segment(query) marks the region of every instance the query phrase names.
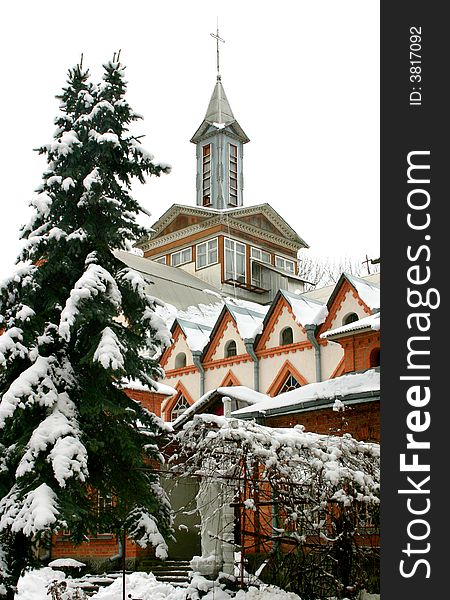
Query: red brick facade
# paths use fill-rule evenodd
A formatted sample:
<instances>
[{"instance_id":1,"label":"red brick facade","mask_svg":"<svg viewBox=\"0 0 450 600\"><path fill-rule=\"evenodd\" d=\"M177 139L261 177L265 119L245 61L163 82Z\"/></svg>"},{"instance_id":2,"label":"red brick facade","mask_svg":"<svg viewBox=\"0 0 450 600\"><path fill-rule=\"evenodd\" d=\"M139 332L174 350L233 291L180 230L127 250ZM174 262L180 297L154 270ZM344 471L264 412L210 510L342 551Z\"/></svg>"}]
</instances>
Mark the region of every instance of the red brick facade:
<instances>
[{"instance_id":1,"label":"red brick facade","mask_svg":"<svg viewBox=\"0 0 450 600\"><path fill-rule=\"evenodd\" d=\"M363 402L351 405L347 405L345 411L339 412L333 411L332 407L322 409L300 412L287 415L271 416L267 418L265 425L276 427L292 427L298 424L303 425L307 431L323 434L341 435L345 433L349 433L358 440L376 442L380 442L380 402L377 400L369 402Z\"/></svg>"}]
</instances>

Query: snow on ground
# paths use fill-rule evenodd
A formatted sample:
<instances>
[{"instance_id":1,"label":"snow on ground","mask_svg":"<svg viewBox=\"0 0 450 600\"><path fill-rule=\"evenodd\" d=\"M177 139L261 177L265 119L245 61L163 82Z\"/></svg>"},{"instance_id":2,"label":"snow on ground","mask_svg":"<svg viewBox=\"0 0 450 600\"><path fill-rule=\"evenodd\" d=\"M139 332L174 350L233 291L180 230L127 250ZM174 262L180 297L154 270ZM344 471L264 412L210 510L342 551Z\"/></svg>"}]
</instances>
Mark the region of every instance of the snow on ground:
<instances>
[{"instance_id":1,"label":"snow on ground","mask_svg":"<svg viewBox=\"0 0 450 600\"><path fill-rule=\"evenodd\" d=\"M194 597L197 590L193 587L181 588L157 581L152 573L135 572L126 576L126 597L137 598L141 600L186 600ZM273 586L262 585L261 589L252 586L248 591L241 590L236 593L224 590L222 586L213 581L203 580L208 583L209 591L201 600L229 600L233 597L237 600L300 600L299 596L291 592L286 592ZM15 600L48 600L47 589L48 584L55 580L60 581L65 579L64 572L45 567L41 569L28 572L20 579ZM122 579L118 578L114 583L101 589L95 594L91 596L92 600L122 600ZM76 589L77 580L67 579L70 589Z\"/></svg>"},{"instance_id":2,"label":"snow on ground","mask_svg":"<svg viewBox=\"0 0 450 600\"><path fill-rule=\"evenodd\" d=\"M198 588L208 592L201 600L260 600L302 600L299 596L292 592L287 592L276 587L262 584L260 588L251 587L247 590L240 590L236 593L223 589L223 585L205 579L197 574L192 581L197 583L196 587L181 588L175 587L170 584L158 582L152 573L135 572L126 576L126 597L136 598L140 600L186 600L197 597ZM27 572L19 581L17 593L14 600L49 600L47 593L47 586L54 581L61 581L65 579L68 583L68 592L76 589L79 580L67 578L63 572L47 567ZM92 600L122 600L122 580L120 576L114 583L101 589L95 594L91 596ZM362 592L360 600L380 600L380 595Z\"/></svg>"}]
</instances>

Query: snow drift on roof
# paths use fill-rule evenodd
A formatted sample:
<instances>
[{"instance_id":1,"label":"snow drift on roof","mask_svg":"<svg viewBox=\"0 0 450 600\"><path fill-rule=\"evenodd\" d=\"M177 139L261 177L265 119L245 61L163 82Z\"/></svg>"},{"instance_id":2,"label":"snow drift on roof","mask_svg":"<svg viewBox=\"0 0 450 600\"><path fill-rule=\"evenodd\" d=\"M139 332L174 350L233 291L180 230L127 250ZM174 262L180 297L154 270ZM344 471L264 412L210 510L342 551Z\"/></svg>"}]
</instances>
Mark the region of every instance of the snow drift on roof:
<instances>
[{"instance_id":1,"label":"snow drift on roof","mask_svg":"<svg viewBox=\"0 0 450 600\"><path fill-rule=\"evenodd\" d=\"M188 408L172 423L175 428L178 424L184 423L192 415L197 413L201 408L207 404L212 395L216 392L225 397L246 402L252 405L265 401L268 397L264 394L255 391L245 386L231 386L227 387L222 387L208 391Z\"/></svg>"},{"instance_id":2,"label":"snow drift on roof","mask_svg":"<svg viewBox=\"0 0 450 600\"><path fill-rule=\"evenodd\" d=\"M343 326L333 329L327 331L323 333L320 337L325 339L335 335L347 333L363 329L370 328L373 330L380 331L380 312L378 312Z\"/></svg>"},{"instance_id":3,"label":"snow drift on roof","mask_svg":"<svg viewBox=\"0 0 450 600\"><path fill-rule=\"evenodd\" d=\"M347 278L354 287L365 304L371 309L380 309L380 287L362 278L351 275L345 274Z\"/></svg>"},{"instance_id":4,"label":"snow drift on roof","mask_svg":"<svg viewBox=\"0 0 450 600\"><path fill-rule=\"evenodd\" d=\"M291 307L297 322L301 325L304 326L309 324L318 325L324 322L328 314L327 308L325 304L316 300L297 294L289 292L284 290L280 290L285 299L287 300Z\"/></svg>"},{"instance_id":5,"label":"snow drift on roof","mask_svg":"<svg viewBox=\"0 0 450 600\"><path fill-rule=\"evenodd\" d=\"M171 396L177 393L175 389L165 384L154 381L152 381L154 388L152 389L148 386L147 386L136 380L132 380L124 378L121 383L121 387L124 388L137 391L142 391L152 393L157 393L166 396Z\"/></svg>"},{"instance_id":6,"label":"snow drift on roof","mask_svg":"<svg viewBox=\"0 0 450 600\"><path fill-rule=\"evenodd\" d=\"M247 302L227 298L226 305L236 323L237 328L242 339L253 339L260 333L262 333L263 322L269 307Z\"/></svg>"},{"instance_id":7,"label":"snow drift on roof","mask_svg":"<svg viewBox=\"0 0 450 600\"><path fill-rule=\"evenodd\" d=\"M321 382L312 383L268 399L254 407L243 408L233 412L233 416L240 416L249 413L259 412L263 413L268 410L296 405L296 404L310 400L333 399L353 394L375 391L380 389L380 372L372 369L362 373L353 373Z\"/></svg>"}]
</instances>

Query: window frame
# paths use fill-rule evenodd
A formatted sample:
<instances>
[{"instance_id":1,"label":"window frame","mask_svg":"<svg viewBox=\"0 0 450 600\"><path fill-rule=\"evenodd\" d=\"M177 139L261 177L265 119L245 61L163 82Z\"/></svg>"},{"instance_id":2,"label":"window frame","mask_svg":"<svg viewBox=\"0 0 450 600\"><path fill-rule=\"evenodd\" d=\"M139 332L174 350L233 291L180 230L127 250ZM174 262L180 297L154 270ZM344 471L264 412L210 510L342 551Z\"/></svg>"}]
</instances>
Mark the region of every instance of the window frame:
<instances>
[{"instance_id":1,"label":"window frame","mask_svg":"<svg viewBox=\"0 0 450 600\"><path fill-rule=\"evenodd\" d=\"M160 264L165 264L166 266L167 262L166 255L156 258L153 258L152 260L157 263Z\"/></svg>"},{"instance_id":2,"label":"window frame","mask_svg":"<svg viewBox=\"0 0 450 600\"><path fill-rule=\"evenodd\" d=\"M280 331L279 338L279 345L281 346L285 346L290 345L294 343L294 335L293 328L290 326L286 326ZM287 330L290 330L291 334L292 340L291 342L287 343L283 340L283 336Z\"/></svg>"},{"instance_id":3,"label":"window frame","mask_svg":"<svg viewBox=\"0 0 450 600\"><path fill-rule=\"evenodd\" d=\"M289 259L280 255L275 255L275 267L281 269L286 273L292 274L295 275L295 261L291 259ZM288 269L287 270L285 266L279 266L276 261L280 261L285 264L288 263L292 264L292 271Z\"/></svg>"},{"instance_id":4,"label":"window frame","mask_svg":"<svg viewBox=\"0 0 450 600\"><path fill-rule=\"evenodd\" d=\"M237 144L233 144L229 143L228 146L228 205L234 207L238 206L239 195L238 172L238 167L239 149ZM235 156L232 155L232 148L236 149L235 150ZM232 180L236 181L235 185L232 185ZM232 202L232 198L234 199Z\"/></svg>"},{"instance_id":5,"label":"window frame","mask_svg":"<svg viewBox=\"0 0 450 600\"><path fill-rule=\"evenodd\" d=\"M225 359L232 358L236 357L238 355L237 348L237 344L235 340L234 339L230 339L225 343L224 352L224 357ZM232 344L234 344L234 349L235 353L230 355L228 354L229 350L229 349Z\"/></svg>"},{"instance_id":6,"label":"window frame","mask_svg":"<svg viewBox=\"0 0 450 600\"><path fill-rule=\"evenodd\" d=\"M247 245L244 243L239 241L232 238L224 237L224 277L225 281L230 279L237 282L247 284ZM244 254L243 252L244 260L244 272L243 274L244 278L242 282L237 278L236 259L236 243L244 247ZM227 242L231 242L234 246L233 254L234 260L234 264L233 277L227 277Z\"/></svg>"},{"instance_id":7,"label":"window frame","mask_svg":"<svg viewBox=\"0 0 450 600\"><path fill-rule=\"evenodd\" d=\"M299 388L303 386L299 383L296 377L290 372L288 372L285 377L281 386L280 387L278 393L277 391L277 396ZM291 378L298 384L295 386L289 385L287 389L284 389L286 386L290 378Z\"/></svg>"},{"instance_id":8,"label":"window frame","mask_svg":"<svg viewBox=\"0 0 450 600\"><path fill-rule=\"evenodd\" d=\"M255 246L250 246L250 270L251 284L260 288L265 289L263 284L262 277L258 280L254 279L254 274L253 267L255 263L260 266L260 274L263 263L267 265L272 266L272 254L267 251ZM263 255L267 256L269 260L264 260ZM257 253L259 253L260 257L256 256Z\"/></svg>"},{"instance_id":9,"label":"window frame","mask_svg":"<svg viewBox=\"0 0 450 600\"><path fill-rule=\"evenodd\" d=\"M182 392L179 397L177 399L170 412L170 421L172 422L174 421L182 415L190 406L190 404ZM173 413L176 409L178 411L180 407L177 406L182 402L183 400L186 405L186 406L183 411L178 414L174 417Z\"/></svg>"},{"instance_id":10,"label":"window frame","mask_svg":"<svg viewBox=\"0 0 450 600\"><path fill-rule=\"evenodd\" d=\"M212 205L211 190L211 183L212 161L212 143L201 145L202 153L202 206L207 207ZM209 149L209 153L204 152L207 149ZM205 185L207 180L208 181L207 188ZM207 202L205 202L205 198L209 198ZM209 165L209 170L205 169Z\"/></svg>"},{"instance_id":11,"label":"window frame","mask_svg":"<svg viewBox=\"0 0 450 600\"><path fill-rule=\"evenodd\" d=\"M196 267L196 271L200 270L218 263L219 261L219 248L218 237L217 237L207 240L196 245L196 261L195 259ZM206 264L200 267L198 263L199 251L199 247L205 245L206 245ZM216 260L212 262L209 262L209 251L210 253L209 244L215 241L216 251Z\"/></svg>"},{"instance_id":12,"label":"window frame","mask_svg":"<svg viewBox=\"0 0 450 600\"><path fill-rule=\"evenodd\" d=\"M192 256L192 246L190 246L177 251L170 254L170 265L176 267L178 267L182 265L187 264L193 261ZM190 258L179 263L175 265L173 262L173 257L176 255L180 254L187 251L189 251Z\"/></svg>"}]
</instances>

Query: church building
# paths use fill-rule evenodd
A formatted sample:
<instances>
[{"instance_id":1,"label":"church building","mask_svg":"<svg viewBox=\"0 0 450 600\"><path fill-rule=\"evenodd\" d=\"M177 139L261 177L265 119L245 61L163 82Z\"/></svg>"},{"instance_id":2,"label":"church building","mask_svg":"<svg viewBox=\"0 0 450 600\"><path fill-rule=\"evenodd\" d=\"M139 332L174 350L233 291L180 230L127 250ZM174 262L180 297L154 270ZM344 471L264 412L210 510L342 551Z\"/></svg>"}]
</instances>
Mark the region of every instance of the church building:
<instances>
[{"instance_id":1,"label":"church building","mask_svg":"<svg viewBox=\"0 0 450 600\"><path fill-rule=\"evenodd\" d=\"M275 209L267 203L250 206L244 204L244 147L250 140L234 116L219 73L203 120L190 140L195 145L196 203L191 206L174 204L151 227L151 233L136 244L143 256L122 252L115 253L123 262L143 275L150 295L162 300L167 306L159 311L172 333L172 344L158 357L166 376L151 390L131 382L124 383L125 392L178 429L197 413L206 412L248 419L273 427L306 426L308 430L325 434L349 433L360 440L379 441L380 288L378 274L361 277L343 273L336 285L306 291L298 263L299 251L309 246ZM53 541L52 556L107 561L118 552L117 540L107 534L94 537L81 546L73 547L62 531ZM170 558L187 560L200 551L198 537L185 531L184 521L177 522L177 543L169 548ZM127 542L126 554L131 559L140 561L146 552ZM344 417L334 409L337 398L348 410ZM180 484L174 496L175 503L186 502ZM227 414L224 400L230 403Z\"/></svg>"}]
</instances>

